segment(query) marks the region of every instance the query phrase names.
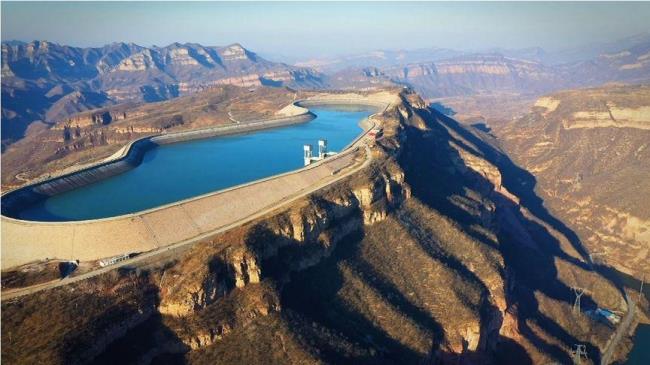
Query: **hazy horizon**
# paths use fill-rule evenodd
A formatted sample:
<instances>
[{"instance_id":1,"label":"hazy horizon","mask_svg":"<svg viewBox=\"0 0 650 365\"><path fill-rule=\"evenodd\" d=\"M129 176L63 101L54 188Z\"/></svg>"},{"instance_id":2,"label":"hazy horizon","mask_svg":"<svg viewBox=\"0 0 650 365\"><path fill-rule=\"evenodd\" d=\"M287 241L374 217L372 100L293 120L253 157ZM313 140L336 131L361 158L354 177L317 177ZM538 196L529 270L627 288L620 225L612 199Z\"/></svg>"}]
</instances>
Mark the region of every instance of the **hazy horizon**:
<instances>
[{"instance_id":1,"label":"hazy horizon","mask_svg":"<svg viewBox=\"0 0 650 365\"><path fill-rule=\"evenodd\" d=\"M165 46L176 42L220 46L237 43L260 53L300 58L357 53L380 49L390 50L405 49L446 48L468 51L496 48L513 49L540 47L550 52L614 41L622 38L650 32L650 3L472 3L380 3L368 2L346 3L272 3L238 2L209 3L145 2L138 3L76 2L2 2L2 41L17 40L23 41L42 40L82 47L96 47L115 42L131 42L144 46Z\"/></svg>"}]
</instances>

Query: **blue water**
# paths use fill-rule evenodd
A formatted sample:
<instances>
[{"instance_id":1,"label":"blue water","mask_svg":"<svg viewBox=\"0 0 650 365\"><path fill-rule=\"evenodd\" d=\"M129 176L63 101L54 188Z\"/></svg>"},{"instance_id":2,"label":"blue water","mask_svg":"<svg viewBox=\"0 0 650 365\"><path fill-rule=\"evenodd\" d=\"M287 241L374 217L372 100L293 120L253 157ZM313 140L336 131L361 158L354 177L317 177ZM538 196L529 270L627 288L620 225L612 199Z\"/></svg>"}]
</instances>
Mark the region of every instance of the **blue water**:
<instances>
[{"instance_id":1,"label":"blue water","mask_svg":"<svg viewBox=\"0 0 650 365\"><path fill-rule=\"evenodd\" d=\"M303 144L312 144L316 152L318 139L327 139L329 151L340 151L362 132L358 123L373 112L370 108L341 106L309 108L318 116L315 120L303 124L239 135L218 137L160 146L147 152L141 165L122 174L52 197L26 208L17 215L20 219L48 221L80 220L102 218L144 210L281 173L303 167Z\"/></svg>"},{"instance_id":2,"label":"blue water","mask_svg":"<svg viewBox=\"0 0 650 365\"><path fill-rule=\"evenodd\" d=\"M650 325L639 325L636 330L634 338L634 343L633 348L627 360L626 365L646 365L650 364Z\"/></svg>"}]
</instances>

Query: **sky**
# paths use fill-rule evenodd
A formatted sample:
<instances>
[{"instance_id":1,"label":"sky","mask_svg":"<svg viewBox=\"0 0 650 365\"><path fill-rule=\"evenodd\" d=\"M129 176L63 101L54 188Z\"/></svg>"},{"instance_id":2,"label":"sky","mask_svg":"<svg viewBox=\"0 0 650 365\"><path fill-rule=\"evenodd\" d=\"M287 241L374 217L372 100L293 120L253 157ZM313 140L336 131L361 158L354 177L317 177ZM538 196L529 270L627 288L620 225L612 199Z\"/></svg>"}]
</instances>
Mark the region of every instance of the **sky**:
<instances>
[{"instance_id":1,"label":"sky","mask_svg":"<svg viewBox=\"0 0 650 365\"><path fill-rule=\"evenodd\" d=\"M256 52L298 58L355 53L378 49L409 49L437 47L464 50L478 50L492 48L514 48L541 47L551 52L589 44L612 41L635 34L650 32L650 3L539 3L490 2L486 3L361 2L357 3L329 2L284 2L280 3L236 2L44 2L2 2L2 40L45 40L76 46L99 46L114 42L133 42L143 46L163 46L175 42L191 42L209 46L219 46L237 42Z\"/></svg>"}]
</instances>

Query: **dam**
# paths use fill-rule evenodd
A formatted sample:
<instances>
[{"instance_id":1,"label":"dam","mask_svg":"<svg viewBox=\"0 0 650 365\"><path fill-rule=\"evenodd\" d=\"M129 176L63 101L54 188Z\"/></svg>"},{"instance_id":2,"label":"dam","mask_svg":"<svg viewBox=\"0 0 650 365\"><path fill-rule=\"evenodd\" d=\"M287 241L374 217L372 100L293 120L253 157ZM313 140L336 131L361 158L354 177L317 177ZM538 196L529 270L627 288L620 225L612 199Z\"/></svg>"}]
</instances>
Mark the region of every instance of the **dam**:
<instances>
[{"instance_id":1,"label":"dam","mask_svg":"<svg viewBox=\"0 0 650 365\"><path fill-rule=\"evenodd\" d=\"M347 177L370 164L375 146L371 131L383 125L382 115L401 100L394 94L382 91L365 95L354 93L321 93L293 102L268 119L242 122L235 121L232 125L169 133L132 141L111 156L90 166L81 166L75 170L44 179L2 195L1 266L3 270L25 264L49 259L95 261L120 255L140 253L139 257L150 256L173 248L195 243L260 217L284 205ZM303 153L305 144L316 144L320 139L327 140L328 148L339 153L305 166Z\"/></svg>"},{"instance_id":2,"label":"dam","mask_svg":"<svg viewBox=\"0 0 650 365\"><path fill-rule=\"evenodd\" d=\"M106 179L59 194L43 198L14 212L10 217L32 221L74 221L106 218L145 210L301 168L303 164L302 151L303 145L326 138L332 150L341 150L362 132L359 122L371 114L375 108L359 106L322 105L309 108L317 119L304 123L242 134L230 135L155 146L145 152L140 164L131 169Z\"/></svg>"}]
</instances>

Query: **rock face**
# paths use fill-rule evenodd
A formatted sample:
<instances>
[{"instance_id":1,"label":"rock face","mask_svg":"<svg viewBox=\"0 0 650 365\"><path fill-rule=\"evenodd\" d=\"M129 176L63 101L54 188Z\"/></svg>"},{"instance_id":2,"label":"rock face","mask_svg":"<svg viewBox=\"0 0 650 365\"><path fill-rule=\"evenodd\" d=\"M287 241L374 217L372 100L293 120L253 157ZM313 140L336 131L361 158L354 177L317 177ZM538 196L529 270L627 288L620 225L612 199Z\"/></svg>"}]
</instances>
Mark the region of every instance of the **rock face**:
<instances>
[{"instance_id":1,"label":"rock face","mask_svg":"<svg viewBox=\"0 0 650 365\"><path fill-rule=\"evenodd\" d=\"M650 178L650 156L648 150L650 138L650 89L646 86L609 86L600 88L562 92L540 99L530 113L512 122L497 133L506 141L506 147L515 159L539 178L538 190L551 209L572 226L595 260L613 266L619 270L637 277L650 275L650 257L648 253L650 245L650 213L643 197L650 196L650 185L642 183Z\"/></svg>"},{"instance_id":2,"label":"rock face","mask_svg":"<svg viewBox=\"0 0 650 365\"><path fill-rule=\"evenodd\" d=\"M2 337L3 358L30 359L29 354L49 357L51 363L65 363L67 358L49 347L34 349L28 338L37 335L74 351L77 337L97 338L104 327L88 325L107 317L122 324L131 321L141 303L157 303L157 313L121 336L116 335L94 359L101 363L150 362L153 355L182 356L190 363L436 363L448 364L493 363L570 363L573 344L585 343L595 358L613 331L581 314L572 314L573 287L593 287L584 304L626 311L621 294L610 282L591 270L549 217L540 215L528 199L520 199L518 193L531 187L514 178L511 162L487 137L427 108L421 98L407 89L396 95L398 102L374 119L384 130L371 149L373 159L369 166L332 185L253 222L201 242L186 251L139 265L137 279L153 287L143 298L128 296L126 310L115 315L108 304L96 305L84 323L73 322L64 335L19 316L31 318L48 309L41 299L28 296L13 304L2 303L3 315L13 319L4 329L20 340L7 347L7 336ZM74 284L75 295L95 299L104 286ZM73 307L60 305L54 309L65 312L67 319ZM40 308L27 314L20 311L23 307ZM144 291L134 288L135 295Z\"/></svg>"},{"instance_id":3,"label":"rock face","mask_svg":"<svg viewBox=\"0 0 650 365\"><path fill-rule=\"evenodd\" d=\"M173 276L169 280L175 281L174 289L165 291L165 295L159 307L160 313L179 317L186 316L205 307L223 297L230 291L236 288L242 288L247 284L260 282L260 272L255 257L249 252L243 250L227 251L224 257L215 257L206 265L202 265L193 272L191 276L178 274L173 271L165 274Z\"/></svg>"},{"instance_id":4,"label":"rock face","mask_svg":"<svg viewBox=\"0 0 650 365\"><path fill-rule=\"evenodd\" d=\"M232 85L244 87L255 87L260 85L306 87L323 86L322 76L313 70L267 61L238 44L221 47L207 47L196 44L183 44L175 43L165 47L146 48L132 44L116 43L99 48L79 48L43 41L36 41L29 43L2 43L2 56L3 140L7 141L19 139L32 121L39 120L50 122L57 121L75 112L126 101L160 101L222 85Z\"/></svg>"}]
</instances>

